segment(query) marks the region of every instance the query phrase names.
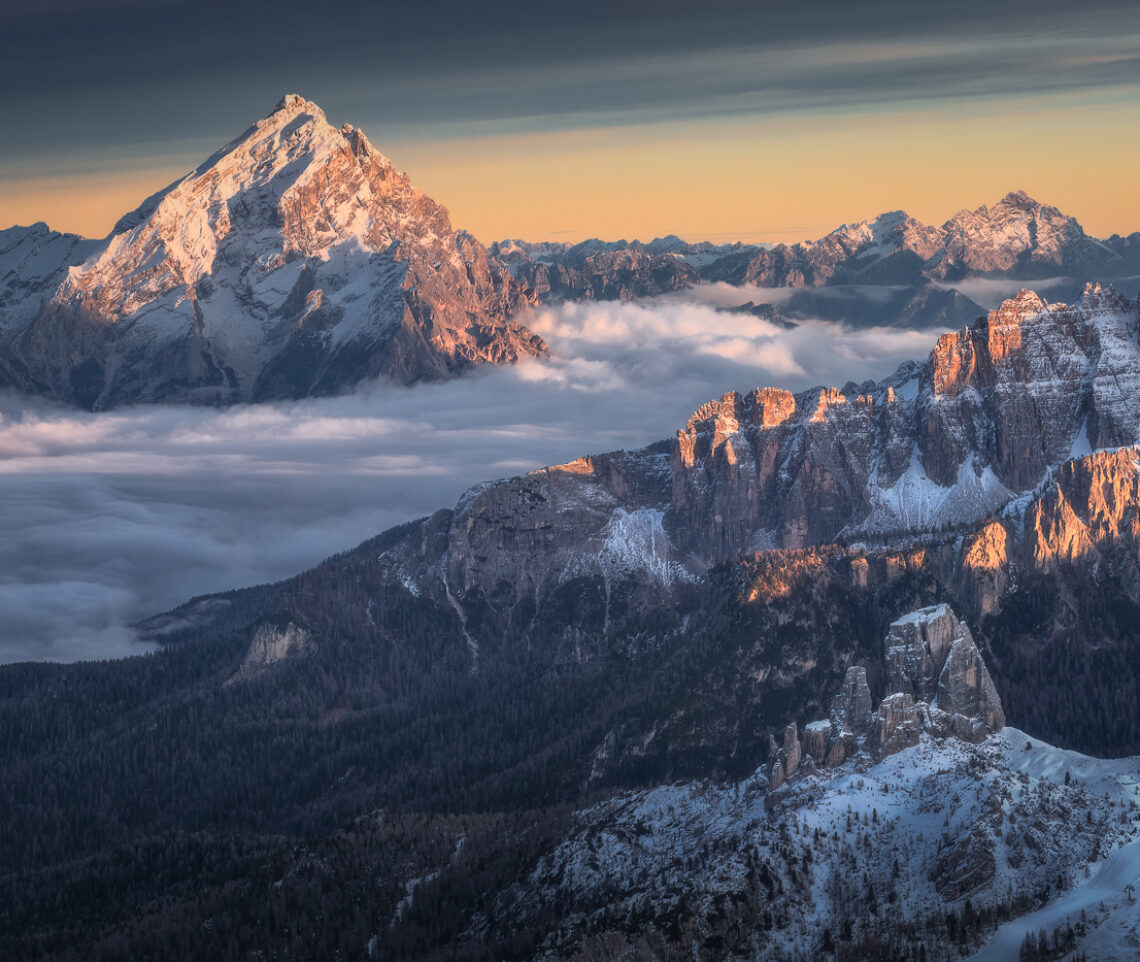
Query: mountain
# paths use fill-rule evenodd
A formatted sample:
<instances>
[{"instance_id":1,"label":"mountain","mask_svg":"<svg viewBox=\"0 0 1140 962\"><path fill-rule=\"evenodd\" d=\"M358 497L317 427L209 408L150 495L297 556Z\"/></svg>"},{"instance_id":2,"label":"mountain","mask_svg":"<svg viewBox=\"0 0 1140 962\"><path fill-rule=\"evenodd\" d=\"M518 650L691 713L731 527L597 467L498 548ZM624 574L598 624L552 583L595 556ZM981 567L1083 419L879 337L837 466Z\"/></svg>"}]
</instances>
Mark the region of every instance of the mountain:
<instances>
[{"instance_id":1,"label":"mountain","mask_svg":"<svg viewBox=\"0 0 1140 962\"><path fill-rule=\"evenodd\" d=\"M631 299L671 292L700 283L718 282L795 290L767 307L787 321L819 318L857 325L964 326L986 312L984 308L949 285L971 278L1030 280L1050 279L1060 295L1077 297L1087 277L1135 285L1140 269L1140 234L1099 240L1088 236L1075 219L1018 191L1009 193L993 206L960 212L940 227L927 226L900 210L854 224L844 224L821 239L788 245L688 244L673 236L648 243L587 241L576 245L529 245L517 240L492 245L491 254L503 261L538 300Z\"/></svg>"},{"instance_id":2,"label":"mountain","mask_svg":"<svg viewBox=\"0 0 1140 962\"><path fill-rule=\"evenodd\" d=\"M198 598L139 627L161 650L121 662L0 667L0 720L8 788L0 797L0 891L0 951L8 957L71 958L174 938L155 952L198 957L193 934L209 930L257 952L328 957L334 931L344 958L397 949L408 957L557 958L683 954L714 958L803 958L960 959L991 936L1019 941L1014 920L1052 911L1048 943L1127 946L1127 903L1105 891L1137 867L1136 762L1086 758L1140 753L1140 305L1092 284L1075 304L1049 304L1027 290L881 382L791 393L773 388L727 394L699 408L675 436L641 450L597 455L470 489L454 507L388 531L282 583Z\"/></svg>"},{"instance_id":3,"label":"mountain","mask_svg":"<svg viewBox=\"0 0 1140 962\"><path fill-rule=\"evenodd\" d=\"M1119 873L1140 874L1140 843L1134 758L1110 763L1058 750L1003 725L1000 703L969 631L945 605L908 613L891 624L885 643L889 692L873 713L864 668L851 668L828 718L811 722L800 732L793 721L771 767L726 784L682 783L616 795L575 815L564 838L472 921L471 930L486 938L537 928L546 958L578 958L593 953L776 960L850 958L959 958L980 945L1004 922L1042 904L1059 888L1068 890L1069 915L1051 906L1048 937L1073 949L1090 933L1079 922L1079 908L1093 910L1106 894L1097 881ZM1128 925L1128 902L1116 885L1099 921ZM1016 958L1025 931L1017 931L1012 953L994 958ZM925 684L931 701L914 700ZM556 921L548 919L550 905L561 907ZM861 685L863 699L849 697Z\"/></svg>"},{"instance_id":4,"label":"mountain","mask_svg":"<svg viewBox=\"0 0 1140 962\"><path fill-rule=\"evenodd\" d=\"M290 94L270 115L119 221L106 239L96 242L51 232L44 225L0 231L0 384L93 408L148 401L232 402L336 393L366 377L383 374L403 382L447 377L473 365L544 355L543 341L507 318L519 305L523 294L471 235L453 230L445 209L415 188L358 130L332 127L316 104Z\"/></svg>"},{"instance_id":5,"label":"mountain","mask_svg":"<svg viewBox=\"0 0 1140 962\"><path fill-rule=\"evenodd\" d=\"M445 208L422 193L354 127L333 128L315 104L290 94L272 112L195 169L120 219L106 239L91 240L52 231L42 224L0 231L0 385L94 409L144 402L232 403L336 394L377 375L404 383L453 377L476 365L546 356L547 346L520 322L525 307L569 301L634 300L715 282L792 290L768 303L743 290L738 308L784 326L817 318L855 325L963 328L986 311L954 285L973 279L1042 279L1057 293L1079 297L1082 277L1132 284L1140 273L1140 234L1099 240L1086 235L1076 220L1017 191L991 206L960 212L941 227L926 226L900 210L839 228L819 240L788 245L688 243L673 235L650 242L497 243L486 249L467 232L453 230Z\"/></svg>"},{"instance_id":6,"label":"mountain","mask_svg":"<svg viewBox=\"0 0 1140 962\"><path fill-rule=\"evenodd\" d=\"M1140 234L1097 241L1073 219L1016 191L992 206L959 213L941 227L929 227L899 210L837 229L819 240L792 245L692 244L672 235L649 243L589 240L578 244L499 242L486 249L467 232L453 230L445 209L422 193L354 127L332 127L316 104L290 94L272 112L195 169L120 219L106 239L91 240L52 231L42 224L0 231L0 385L94 409L144 402L232 403L336 394L377 375L404 383L453 377L476 365L546 356L547 346L520 322L525 307L566 301L633 300L715 282L792 290L768 303L743 290L738 309L788 326L810 318L860 325L963 328L986 311L954 285L970 279L1048 279L1053 291L1080 296L1079 277L1132 284L1140 273Z\"/></svg>"},{"instance_id":7,"label":"mountain","mask_svg":"<svg viewBox=\"0 0 1140 962\"><path fill-rule=\"evenodd\" d=\"M978 276L989 277L1011 274L1023 278L1064 276L1077 277L1106 277L1135 272L1135 265L1117 245L1089 237L1074 218L1063 214L1055 207L1039 203L1021 191L1009 193L991 208L983 206L974 211L961 211L943 226L940 249L925 268L928 276L944 279Z\"/></svg>"},{"instance_id":8,"label":"mountain","mask_svg":"<svg viewBox=\"0 0 1140 962\"><path fill-rule=\"evenodd\" d=\"M787 727L770 764L723 781L689 780L620 792L583 807L479 814L370 813L329 834L304 839L166 832L69 865L0 878L0 945L6 958L82 959L114 956L181 958L276 956L299 958L669 958L796 960L959 959L979 950L978 959L1070 957L1080 950L1102 960L1130 959L1134 911L1123 886L1140 881L1139 758L1104 760L1064 751L1004 725L1001 705L971 632L945 604L905 613L890 624L879 655L887 692L874 712L864 666L851 666L825 717Z\"/></svg>"}]
</instances>

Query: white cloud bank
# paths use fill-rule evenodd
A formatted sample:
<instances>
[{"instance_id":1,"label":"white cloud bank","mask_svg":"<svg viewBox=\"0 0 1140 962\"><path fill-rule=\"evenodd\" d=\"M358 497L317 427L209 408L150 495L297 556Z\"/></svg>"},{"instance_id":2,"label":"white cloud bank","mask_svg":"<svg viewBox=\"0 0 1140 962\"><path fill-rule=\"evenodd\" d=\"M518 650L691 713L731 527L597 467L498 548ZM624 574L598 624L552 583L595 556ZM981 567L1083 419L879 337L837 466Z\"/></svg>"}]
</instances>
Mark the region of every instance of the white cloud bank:
<instances>
[{"instance_id":1,"label":"white cloud bank","mask_svg":"<svg viewBox=\"0 0 1140 962\"><path fill-rule=\"evenodd\" d=\"M937 333L876 329L852 331L827 323L807 323L788 331L749 315L719 312L708 299L740 304L755 292L702 291L703 301L674 297L638 304L603 303L546 309L526 319L550 344L553 360L485 370L454 382L405 388L375 382L346 397L218 410L153 405L95 414L10 396L0 398L0 660L112 658L139 650L129 624L199 594L284 578L388 527L454 503L468 485L597 452L634 447L670 436L699 404L728 390L771 384L795 389L888 375L902 360L927 354Z\"/></svg>"}]
</instances>

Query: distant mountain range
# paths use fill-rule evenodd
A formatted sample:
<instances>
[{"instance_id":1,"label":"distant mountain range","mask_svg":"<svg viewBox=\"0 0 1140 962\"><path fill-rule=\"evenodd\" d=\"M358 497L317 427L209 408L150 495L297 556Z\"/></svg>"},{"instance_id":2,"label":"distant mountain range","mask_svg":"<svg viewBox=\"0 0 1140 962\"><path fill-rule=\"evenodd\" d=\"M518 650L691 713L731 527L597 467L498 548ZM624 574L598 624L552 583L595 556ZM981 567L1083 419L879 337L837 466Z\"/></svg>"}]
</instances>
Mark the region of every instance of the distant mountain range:
<instances>
[{"instance_id":1,"label":"distant mountain range","mask_svg":"<svg viewBox=\"0 0 1140 962\"><path fill-rule=\"evenodd\" d=\"M1140 233L1100 240L1088 236L1075 219L1018 191L1007 194L995 206L960 212L940 227L926 226L903 211L889 212L856 224L845 224L817 241L774 245L687 243L674 235L647 243L590 240L576 244L531 243L507 241L492 245L491 252L534 278L531 286L541 293L549 290L575 299L644 296L655 281L661 292L702 281L798 288L843 285L920 285L925 282L951 282L971 278L1117 278L1140 273ZM629 288L611 287L599 281L622 268L632 270ZM644 262L657 277L645 276L637 266ZM664 272L670 262L676 269Z\"/></svg>"},{"instance_id":2,"label":"distant mountain range","mask_svg":"<svg viewBox=\"0 0 1140 962\"><path fill-rule=\"evenodd\" d=\"M332 127L315 104L290 94L269 116L119 221L108 237L97 241L51 231L43 224L0 231L0 385L94 409L151 401L217 404L334 394L380 374L404 383L452 377L475 365L545 356L548 347L522 323L526 306L567 301L641 298L711 282L794 290L769 302L743 292L740 307L785 324L811 318L866 324L953 328L965 326L986 311L952 285L968 278L1063 279L1051 293L1075 298L1086 280L1116 281L1127 291L1140 279L1140 234L1099 240L1087 236L1076 220L1021 193L1011 193L993 207L961 212L940 228L924 226L901 211L837 229L820 240L787 246L687 244L674 236L642 243L589 241L574 245L506 241L485 248L468 233L452 229L446 209L422 193L353 127Z\"/></svg>"},{"instance_id":3,"label":"distant mountain range","mask_svg":"<svg viewBox=\"0 0 1140 962\"><path fill-rule=\"evenodd\" d=\"M963 327L985 313L985 308L953 286L968 279L1051 280L1050 292L1061 299L1077 298L1086 281L1116 282L1125 291L1140 287L1140 233L1100 240L1088 236L1075 219L1020 192L1009 193L994 206L959 212L941 227L926 226L900 210L867 221L844 225L817 241L769 246L735 244L687 243L672 235L649 243L588 241L573 245L508 241L491 245L491 256L507 263L536 301L631 299L681 290L702 283L719 282L763 288L792 288L765 304L762 291L754 311L766 318L791 322L813 318L852 324L942 328Z\"/></svg>"}]
</instances>

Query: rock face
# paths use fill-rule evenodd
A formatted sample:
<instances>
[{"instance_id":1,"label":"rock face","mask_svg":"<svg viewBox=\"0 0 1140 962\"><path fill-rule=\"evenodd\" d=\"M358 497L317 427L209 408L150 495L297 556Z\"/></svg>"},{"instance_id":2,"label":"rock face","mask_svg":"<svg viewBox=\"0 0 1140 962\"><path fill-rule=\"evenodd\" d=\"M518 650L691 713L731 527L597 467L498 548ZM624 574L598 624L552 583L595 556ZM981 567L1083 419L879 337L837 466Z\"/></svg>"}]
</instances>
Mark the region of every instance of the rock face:
<instances>
[{"instance_id":1,"label":"rock face","mask_svg":"<svg viewBox=\"0 0 1140 962\"><path fill-rule=\"evenodd\" d=\"M945 603L911 612L892 623L886 639L885 668L887 692L873 715L865 667L849 667L841 688L833 701L830 719L806 725L802 747L794 722L785 730L783 747L774 753L769 769L769 791L776 791L801 770L805 756L834 768L862 751L869 758L879 759L917 745L924 733L940 738L951 736L974 743L1005 727L1005 716L993 681L969 630Z\"/></svg>"},{"instance_id":2,"label":"rock face","mask_svg":"<svg viewBox=\"0 0 1140 962\"><path fill-rule=\"evenodd\" d=\"M1135 447L1100 451L1065 463L1044 480L1019 533L1025 542L1035 565L1046 570L1109 556L1115 547L1131 547L1140 541L1140 461Z\"/></svg>"},{"instance_id":3,"label":"rock face","mask_svg":"<svg viewBox=\"0 0 1140 962\"><path fill-rule=\"evenodd\" d=\"M917 744L923 730L923 726L915 700L911 694L903 692L896 692L886 696L880 704L876 713L870 739L870 745L876 754L882 756L893 754Z\"/></svg>"},{"instance_id":4,"label":"rock face","mask_svg":"<svg viewBox=\"0 0 1140 962\"><path fill-rule=\"evenodd\" d=\"M998 614L1016 593L1019 571L1054 576L1065 582L1068 576L1083 571L1097 572L1099 579L1115 578L1133 603L1140 603L1140 581L1134 568L1140 541L1140 451L1132 445L1078 456L1048 470L1034 490L1011 503L998 519L982 524L945 563L948 579L976 618Z\"/></svg>"},{"instance_id":5,"label":"rock face","mask_svg":"<svg viewBox=\"0 0 1140 962\"><path fill-rule=\"evenodd\" d=\"M945 603L911 612L891 625L886 642L887 687L891 693L878 710L874 742L881 752L897 750L899 744L912 744L921 729L974 741L1005 726L1005 716L994 683L968 628Z\"/></svg>"},{"instance_id":6,"label":"rock face","mask_svg":"<svg viewBox=\"0 0 1140 962\"><path fill-rule=\"evenodd\" d=\"M837 734L846 732L856 735L864 735L869 728L872 709L872 701L867 679L866 669L862 666L851 666L847 671L841 690L833 702L831 712L831 726Z\"/></svg>"},{"instance_id":7,"label":"rock face","mask_svg":"<svg viewBox=\"0 0 1140 962\"><path fill-rule=\"evenodd\" d=\"M118 222L109 237L98 243L51 233L41 226L0 232L0 376L5 384L94 408L156 400L214 403L335 393L365 377L384 374L402 382L446 377L474 364L507 362L544 353L542 340L507 318L523 297L505 266L491 261L474 237L452 229L446 210L418 190L356 128L331 126L317 105L291 94L271 113L188 175L156 194Z\"/></svg>"},{"instance_id":8,"label":"rock face","mask_svg":"<svg viewBox=\"0 0 1140 962\"><path fill-rule=\"evenodd\" d=\"M782 746L777 753L770 770L770 785L773 791L799 772L803 755L797 725L791 722L785 729Z\"/></svg>"},{"instance_id":9,"label":"rock face","mask_svg":"<svg viewBox=\"0 0 1140 962\"><path fill-rule=\"evenodd\" d=\"M891 625L887 640L887 654L888 686L891 691L906 692L927 702L933 701L936 696L942 668L954 643L969 636L968 628L959 621L945 604L911 613Z\"/></svg>"},{"instance_id":10,"label":"rock face","mask_svg":"<svg viewBox=\"0 0 1140 962\"><path fill-rule=\"evenodd\" d=\"M262 624L255 632L240 667L226 682L227 687L241 681L252 678L269 668L304 652L311 642L311 632L291 621L283 625L268 623Z\"/></svg>"},{"instance_id":11,"label":"rock face","mask_svg":"<svg viewBox=\"0 0 1140 962\"><path fill-rule=\"evenodd\" d=\"M804 757L823 763L826 759L831 738L832 727L829 720L819 720L804 727L803 748Z\"/></svg>"},{"instance_id":12,"label":"rock face","mask_svg":"<svg viewBox=\"0 0 1140 962\"><path fill-rule=\"evenodd\" d=\"M1090 287L1076 306L1048 305L1026 290L967 330L942 336L926 364L906 366L884 382L792 394L765 388L742 396L734 391L700 408L677 435L673 450L673 513L676 544L706 561L769 548L796 547L883 532L913 530L981 521L1017 493L1032 489L1052 466L1091 450L1135 443L1140 431L1140 312L1115 292Z\"/></svg>"}]
</instances>

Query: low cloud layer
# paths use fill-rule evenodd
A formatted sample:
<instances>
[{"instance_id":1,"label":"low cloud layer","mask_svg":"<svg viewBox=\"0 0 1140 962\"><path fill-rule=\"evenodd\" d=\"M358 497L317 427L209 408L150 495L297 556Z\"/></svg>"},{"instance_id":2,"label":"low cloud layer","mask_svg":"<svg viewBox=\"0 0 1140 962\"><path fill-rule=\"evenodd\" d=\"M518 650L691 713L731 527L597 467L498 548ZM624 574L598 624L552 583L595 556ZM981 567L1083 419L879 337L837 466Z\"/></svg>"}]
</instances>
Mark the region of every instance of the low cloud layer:
<instances>
[{"instance_id":1,"label":"low cloud layer","mask_svg":"<svg viewBox=\"0 0 1140 962\"><path fill-rule=\"evenodd\" d=\"M1021 280L1005 278L967 278L951 282L941 282L936 285L945 289L955 290L986 308L991 309L998 307L1003 300L1014 297L1022 289L1031 289L1047 300L1056 297L1071 300L1083 286L1084 282L1075 278L1059 276L1050 278Z\"/></svg>"},{"instance_id":2,"label":"low cloud layer","mask_svg":"<svg viewBox=\"0 0 1140 962\"><path fill-rule=\"evenodd\" d=\"M888 375L902 360L927 354L937 333L876 329L849 331L832 324L807 323L788 331L748 315L724 313L708 302L755 299L755 292L712 290L693 298L665 298L642 304L571 305L542 311L526 319L551 344L552 361L486 370L451 383L404 388L375 382L346 397L222 410L156 406L93 414L10 396L0 399L0 520L6 535L0 544L0 662L114 657L140 650L129 624L200 594L285 578L392 525L453 504L468 485L591 453L639 446L671 435L698 405L729 390L772 384L795 389Z\"/></svg>"}]
</instances>

